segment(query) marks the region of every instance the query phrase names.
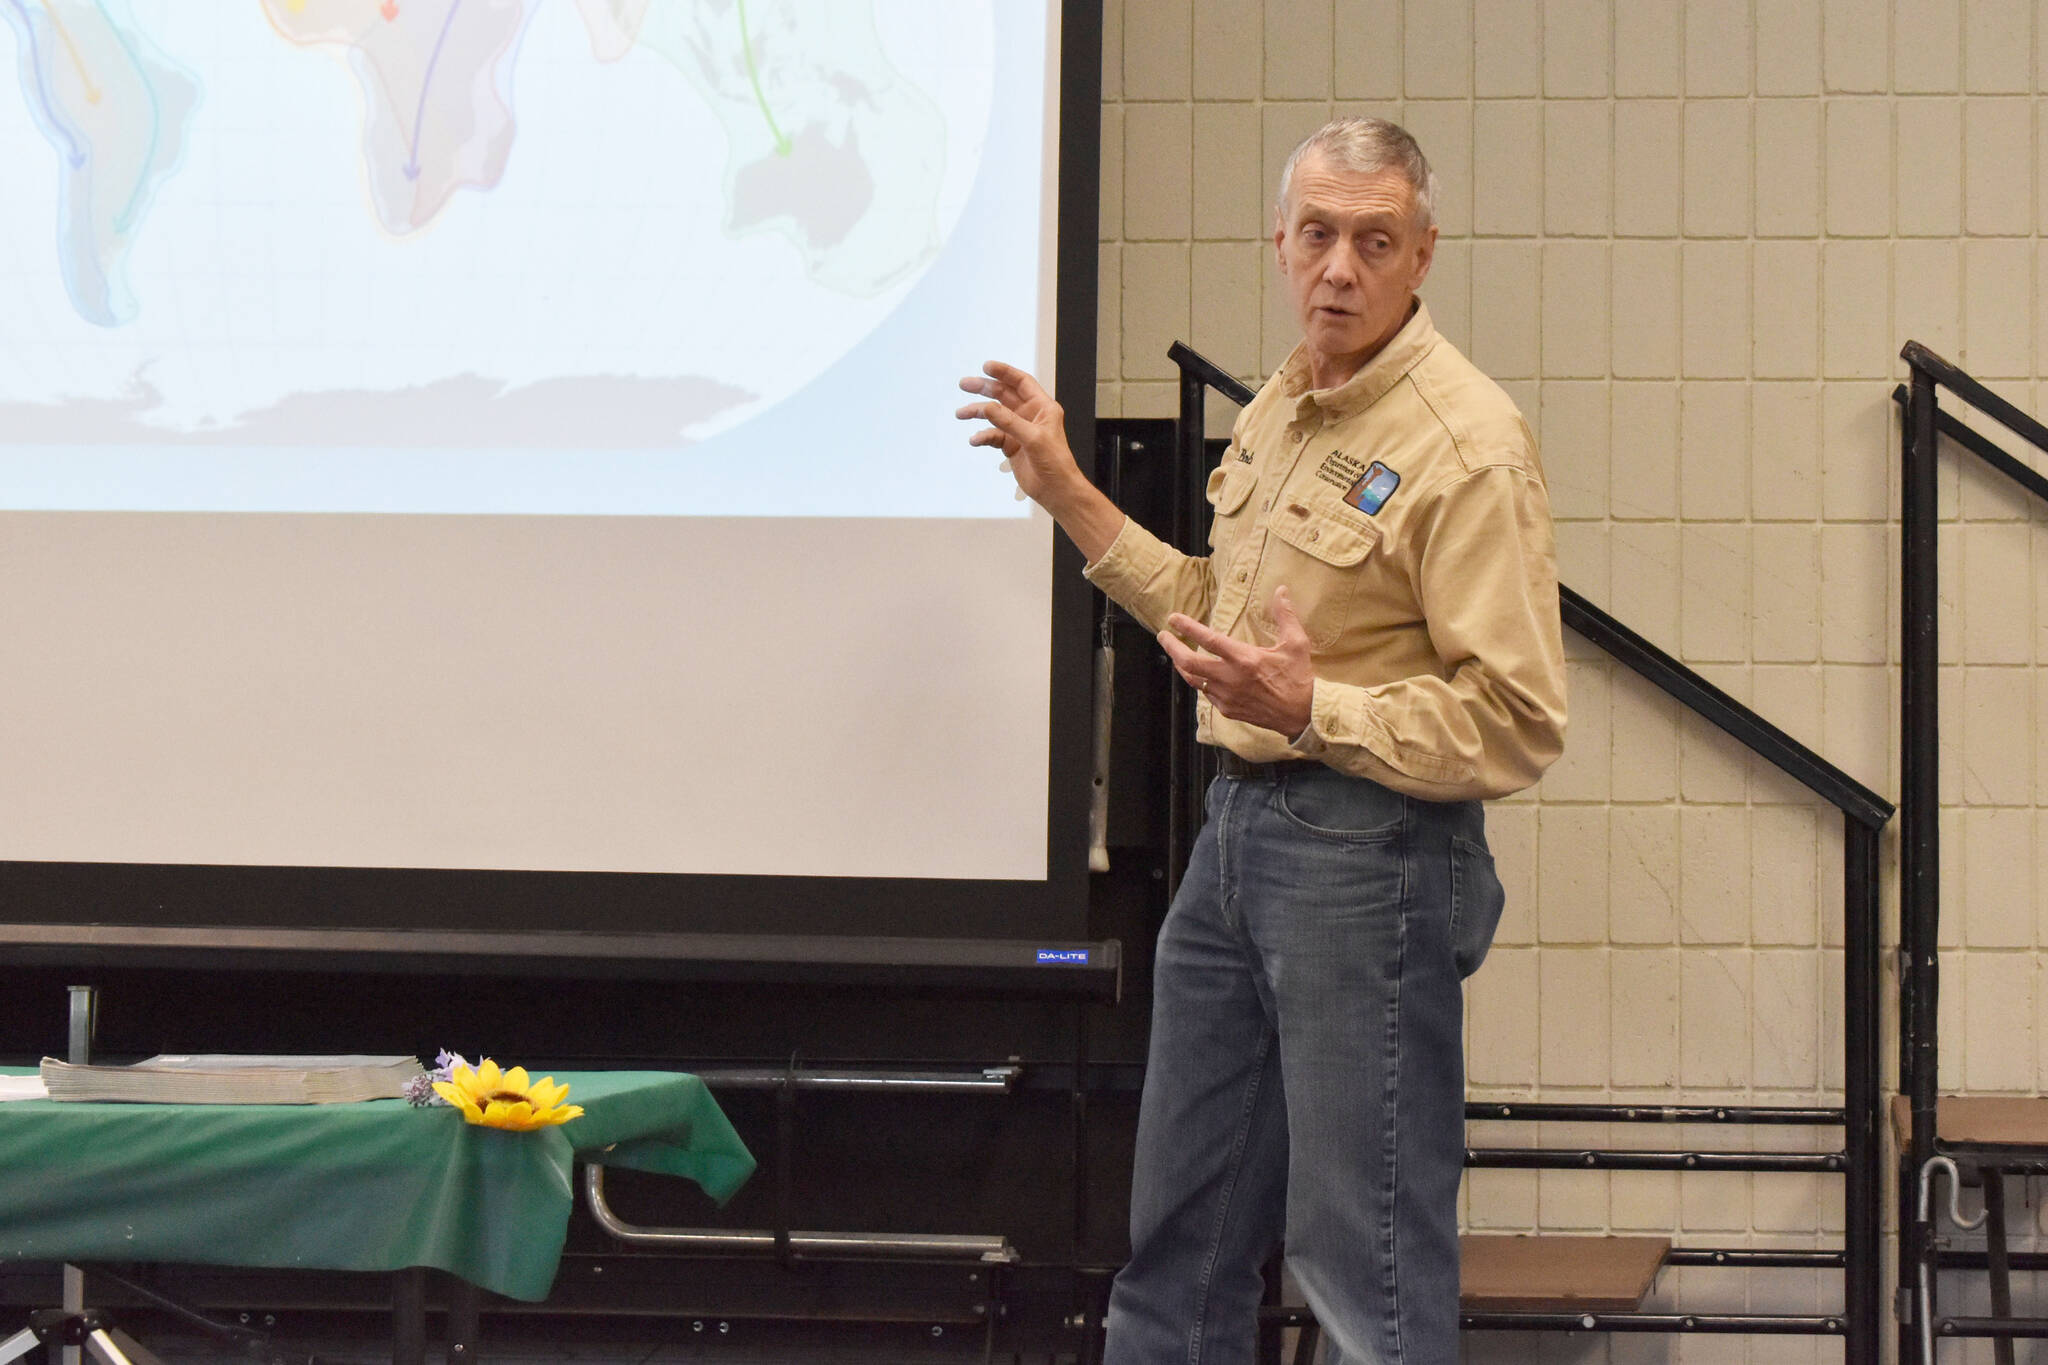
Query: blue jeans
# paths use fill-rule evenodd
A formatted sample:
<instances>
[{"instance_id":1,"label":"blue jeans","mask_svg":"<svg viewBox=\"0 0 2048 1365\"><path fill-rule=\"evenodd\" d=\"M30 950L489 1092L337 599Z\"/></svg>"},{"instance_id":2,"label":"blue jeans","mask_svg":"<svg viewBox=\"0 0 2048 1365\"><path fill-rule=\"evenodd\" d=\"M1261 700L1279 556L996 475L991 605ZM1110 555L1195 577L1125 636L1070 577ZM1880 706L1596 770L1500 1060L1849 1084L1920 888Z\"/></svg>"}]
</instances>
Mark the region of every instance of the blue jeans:
<instances>
[{"instance_id":1,"label":"blue jeans","mask_svg":"<svg viewBox=\"0 0 2048 1365\"><path fill-rule=\"evenodd\" d=\"M1332 1365L1449 1365L1457 1359L1457 1196L1463 1161L1462 981L1483 959L1503 906L1478 803L1430 803L1324 768L1300 768L1272 778L1218 778L1207 795L1207 819L1158 940L1150 1053L1140 1115L1131 1210L1132 1257L1112 1287L1105 1365L1233 1365L1254 1360L1261 1265L1283 1241L1289 1268L1328 1339Z\"/></svg>"}]
</instances>

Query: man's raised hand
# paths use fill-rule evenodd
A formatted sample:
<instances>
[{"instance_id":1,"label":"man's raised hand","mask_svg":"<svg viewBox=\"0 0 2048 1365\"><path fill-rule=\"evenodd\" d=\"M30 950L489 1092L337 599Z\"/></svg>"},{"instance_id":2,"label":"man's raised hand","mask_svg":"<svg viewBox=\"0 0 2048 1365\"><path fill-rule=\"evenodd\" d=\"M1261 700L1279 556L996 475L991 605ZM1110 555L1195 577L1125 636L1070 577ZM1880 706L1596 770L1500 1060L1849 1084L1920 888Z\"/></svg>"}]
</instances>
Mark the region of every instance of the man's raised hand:
<instances>
[{"instance_id":1,"label":"man's raised hand","mask_svg":"<svg viewBox=\"0 0 2048 1365\"><path fill-rule=\"evenodd\" d=\"M1283 585L1272 597L1273 644L1265 646L1238 641L1183 614L1174 612L1157 638L1183 679L1207 696L1212 705L1225 717L1277 732L1291 740L1309 728L1314 683L1308 636Z\"/></svg>"},{"instance_id":2,"label":"man's raised hand","mask_svg":"<svg viewBox=\"0 0 2048 1365\"><path fill-rule=\"evenodd\" d=\"M1082 475L1065 435L1063 410L1030 373L993 360L984 366L984 374L960 379L960 389L986 399L957 408L956 418L990 423L969 436L971 446L1000 447L1020 490L1050 514L1091 564L1099 560L1119 538L1125 516Z\"/></svg>"},{"instance_id":3,"label":"man's raised hand","mask_svg":"<svg viewBox=\"0 0 2048 1365\"><path fill-rule=\"evenodd\" d=\"M959 388L988 400L959 407L955 416L963 420L981 420L991 424L969 435L970 445L1000 447L1023 493L1058 514L1054 503L1072 484L1080 482L1079 470L1065 436L1063 410L1031 374L997 360L984 365L984 375L961 378Z\"/></svg>"}]
</instances>

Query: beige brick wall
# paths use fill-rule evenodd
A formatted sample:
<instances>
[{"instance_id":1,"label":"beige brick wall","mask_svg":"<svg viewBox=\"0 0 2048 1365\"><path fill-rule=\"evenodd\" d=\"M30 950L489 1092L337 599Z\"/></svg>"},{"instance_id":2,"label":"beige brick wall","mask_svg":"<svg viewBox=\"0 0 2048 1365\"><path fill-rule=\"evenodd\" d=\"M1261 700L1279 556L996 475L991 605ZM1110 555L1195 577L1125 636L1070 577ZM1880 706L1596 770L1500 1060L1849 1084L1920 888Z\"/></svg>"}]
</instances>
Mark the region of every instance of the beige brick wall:
<instances>
[{"instance_id":1,"label":"beige brick wall","mask_svg":"<svg viewBox=\"0 0 2048 1365\"><path fill-rule=\"evenodd\" d=\"M1896 794L1896 428L1889 399L1903 340L1918 338L2038 413L2048 328L2035 276L2048 270L2048 0L1106 0L1098 410L1105 416L1170 416L1177 398L1166 347L1178 337L1255 383L1295 340L1266 239L1278 166L1297 139L1333 113L1384 113L1414 130L1444 179L1443 238L1425 296L1441 329L1513 393L1543 440L1566 581L1882 793ZM1839 818L1574 640L1568 754L1534 794L1496 807L1491 830L1513 899L1492 958L1469 992L1469 1072L1476 1097L1839 1103ZM1951 461L1943 472L1945 1086L2032 1094L2048 1088L2048 988L2040 976L2048 889L2048 680L2048 539L2021 495ZM1714 1244L1809 1245L1840 1234L1840 1181L1807 1177L1495 1172L1469 1179L1467 1217L1474 1228L1654 1230ZM1776 1338L1482 1344L1485 1359L1834 1360L1837 1346ZM1833 1275L1666 1272L1659 1296L1690 1307L1835 1308ZM1475 1142L1716 1144L1750 1133L1481 1127ZM1838 1136L1780 1129L1753 1135L1763 1148Z\"/></svg>"}]
</instances>

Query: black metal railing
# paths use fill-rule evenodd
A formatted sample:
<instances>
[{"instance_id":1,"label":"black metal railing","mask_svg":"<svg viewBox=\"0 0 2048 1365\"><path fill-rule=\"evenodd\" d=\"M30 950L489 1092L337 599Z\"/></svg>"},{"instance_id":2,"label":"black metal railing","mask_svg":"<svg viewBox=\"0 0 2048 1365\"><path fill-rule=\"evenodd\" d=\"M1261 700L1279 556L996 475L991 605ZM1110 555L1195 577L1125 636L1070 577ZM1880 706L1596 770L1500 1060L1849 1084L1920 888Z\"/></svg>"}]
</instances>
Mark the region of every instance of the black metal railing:
<instances>
[{"instance_id":1,"label":"black metal railing","mask_svg":"<svg viewBox=\"0 0 2048 1365\"><path fill-rule=\"evenodd\" d=\"M1840 1109L1811 1106L1669 1106L1532 1103L1470 1103L1467 1120L1785 1124L1843 1127L1844 1145L1836 1152L1646 1152L1638 1150L1474 1149L1467 1153L1467 1165L1576 1169L1668 1169L1842 1173L1845 1179L1845 1233L1842 1247L1798 1254L1805 1260L1703 1248L1674 1249L1673 1264L1740 1264L1753 1268L1822 1264L1843 1269L1842 1315L1486 1312L1461 1317L1468 1330L1719 1332L1840 1336L1850 1365L1873 1365L1878 1359L1881 1302L1879 1092L1879 835L1895 811L1889 802L1574 591L1560 587L1561 618L1573 631L1838 809L1844 826L1844 1104ZM1172 537L1178 548L1197 554L1206 536L1204 491L1211 455L1205 431L1206 394L1211 390L1242 406L1255 396L1253 390L1181 342L1168 352L1180 372L1180 412L1176 432ZM1183 689L1174 689L1168 845L1173 868L1183 865L1201 821L1201 795L1210 762L1194 740L1191 707Z\"/></svg>"},{"instance_id":2,"label":"black metal railing","mask_svg":"<svg viewBox=\"0 0 2048 1365\"><path fill-rule=\"evenodd\" d=\"M1989 437L1940 409L1939 390L1945 390L2038 450L2048 452L2048 428L1921 343L1909 340L1900 353L1910 370L1910 385L1896 389L1892 397L1903 409L1901 531L1901 776L1899 1040L1901 1093L1907 1100L1911 1123L1901 1150L1899 1283L1902 1302L1914 1303L1924 1274L1927 1306L1912 1308L1914 1330L1901 1332L1900 1361L1926 1365L1927 1336L2048 1336L2048 1319L1938 1317L1933 1313L1936 1269L1955 1262L1935 1238L1931 1206L1925 1219L1917 1196L1928 1162L1937 1155L1938 1034L1940 895L1938 460L1941 436L2046 503L2048 481ZM2028 1167L2020 1153L2005 1170Z\"/></svg>"}]
</instances>

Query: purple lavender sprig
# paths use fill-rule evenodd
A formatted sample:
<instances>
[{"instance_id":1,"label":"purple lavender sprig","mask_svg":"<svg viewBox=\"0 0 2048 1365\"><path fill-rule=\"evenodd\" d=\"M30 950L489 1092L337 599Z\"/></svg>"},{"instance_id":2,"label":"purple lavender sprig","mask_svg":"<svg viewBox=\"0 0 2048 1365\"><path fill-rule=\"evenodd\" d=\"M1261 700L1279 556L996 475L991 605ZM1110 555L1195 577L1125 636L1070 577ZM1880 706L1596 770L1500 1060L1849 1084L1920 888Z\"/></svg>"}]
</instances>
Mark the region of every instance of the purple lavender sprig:
<instances>
[{"instance_id":1,"label":"purple lavender sprig","mask_svg":"<svg viewBox=\"0 0 2048 1365\"><path fill-rule=\"evenodd\" d=\"M434 1069L407 1081L403 1091L408 1103L415 1107L450 1107L433 1088L434 1081L446 1082L452 1079L452 1072L457 1067L471 1067L470 1063L460 1055L443 1049L437 1055Z\"/></svg>"}]
</instances>

